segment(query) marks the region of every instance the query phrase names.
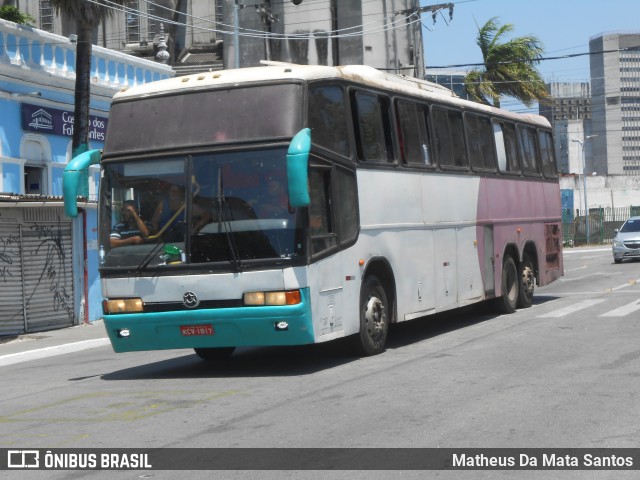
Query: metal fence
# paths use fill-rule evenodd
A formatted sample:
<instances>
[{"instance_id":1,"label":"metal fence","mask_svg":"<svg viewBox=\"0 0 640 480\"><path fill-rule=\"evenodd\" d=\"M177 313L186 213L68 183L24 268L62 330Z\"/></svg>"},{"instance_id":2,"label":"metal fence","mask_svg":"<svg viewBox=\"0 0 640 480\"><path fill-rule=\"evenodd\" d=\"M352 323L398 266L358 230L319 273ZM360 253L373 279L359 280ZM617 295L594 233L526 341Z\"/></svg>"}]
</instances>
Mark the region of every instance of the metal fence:
<instances>
[{"instance_id":1,"label":"metal fence","mask_svg":"<svg viewBox=\"0 0 640 480\"><path fill-rule=\"evenodd\" d=\"M563 241L565 246L574 246L590 244L602 244L611 243L615 235L615 230L620 228L624 221L631 216L640 216L640 206L629 206L631 207L609 208L593 208L589 209L589 213L587 217L584 211L576 211L575 217L568 212L563 215ZM587 239L587 221L589 228L589 235Z\"/></svg>"}]
</instances>

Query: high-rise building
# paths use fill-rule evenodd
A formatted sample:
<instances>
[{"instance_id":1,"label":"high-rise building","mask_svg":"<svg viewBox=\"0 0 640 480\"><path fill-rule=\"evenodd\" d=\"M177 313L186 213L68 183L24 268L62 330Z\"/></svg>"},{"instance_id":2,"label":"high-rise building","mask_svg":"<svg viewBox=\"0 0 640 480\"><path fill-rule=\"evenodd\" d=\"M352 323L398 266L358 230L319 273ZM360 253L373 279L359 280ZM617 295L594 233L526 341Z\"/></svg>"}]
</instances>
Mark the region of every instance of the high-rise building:
<instances>
[{"instance_id":1,"label":"high-rise building","mask_svg":"<svg viewBox=\"0 0 640 480\"><path fill-rule=\"evenodd\" d=\"M585 150L585 164L592 164L592 153L591 142L584 142L585 139L592 135L592 121L590 84L586 82L554 82L546 84L549 94L549 99L539 104L539 114L545 116L553 126L554 133L556 157L559 170L563 173L574 174L583 174L582 152L577 143L571 140L579 140Z\"/></svg>"},{"instance_id":2,"label":"high-rise building","mask_svg":"<svg viewBox=\"0 0 640 480\"><path fill-rule=\"evenodd\" d=\"M591 77L593 128L594 132L593 145L594 161L590 171L598 174L621 175L640 175L640 32L633 33L609 33L596 35L590 39Z\"/></svg>"}]
</instances>

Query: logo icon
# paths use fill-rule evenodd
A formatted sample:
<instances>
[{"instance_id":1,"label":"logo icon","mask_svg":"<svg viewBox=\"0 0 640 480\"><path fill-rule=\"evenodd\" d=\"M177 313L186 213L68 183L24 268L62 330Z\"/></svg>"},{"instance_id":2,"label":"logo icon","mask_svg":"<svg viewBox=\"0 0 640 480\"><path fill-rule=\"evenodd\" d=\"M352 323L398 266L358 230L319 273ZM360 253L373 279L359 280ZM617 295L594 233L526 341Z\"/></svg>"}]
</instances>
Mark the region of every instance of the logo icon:
<instances>
[{"instance_id":1,"label":"logo icon","mask_svg":"<svg viewBox=\"0 0 640 480\"><path fill-rule=\"evenodd\" d=\"M28 468L39 468L39 450L8 450L7 455L7 468L19 468L23 469Z\"/></svg>"},{"instance_id":2,"label":"logo icon","mask_svg":"<svg viewBox=\"0 0 640 480\"><path fill-rule=\"evenodd\" d=\"M37 130L53 130L53 116L43 109L39 109L31 115L31 123L29 123L29 126Z\"/></svg>"},{"instance_id":3,"label":"logo icon","mask_svg":"<svg viewBox=\"0 0 640 480\"><path fill-rule=\"evenodd\" d=\"M196 308L199 304L200 302L195 293L188 291L183 296L183 303L186 307L191 309Z\"/></svg>"}]
</instances>

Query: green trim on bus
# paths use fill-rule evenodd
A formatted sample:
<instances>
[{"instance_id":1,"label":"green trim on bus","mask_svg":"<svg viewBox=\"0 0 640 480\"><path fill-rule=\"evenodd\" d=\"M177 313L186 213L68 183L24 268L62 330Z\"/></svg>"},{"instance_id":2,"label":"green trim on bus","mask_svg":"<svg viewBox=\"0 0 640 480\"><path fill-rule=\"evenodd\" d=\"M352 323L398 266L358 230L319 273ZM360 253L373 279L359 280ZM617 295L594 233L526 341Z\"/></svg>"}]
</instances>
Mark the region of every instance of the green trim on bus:
<instances>
[{"instance_id":1,"label":"green trim on bus","mask_svg":"<svg viewBox=\"0 0 640 480\"><path fill-rule=\"evenodd\" d=\"M87 173L89 166L99 164L101 157L101 150L88 150L74 157L66 166L63 173L63 193L65 214L72 218L76 218L78 213L77 208L77 198L81 182L88 182L87 178ZM83 190L89 190L86 186Z\"/></svg>"},{"instance_id":2,"label":"green trim on bus","mask_svg":"<svg viewBox=\"0 0 640 480\"><path fill-rule=\"evenodd\" d=\"M287 162L287 167L289 202L291 207L301 207L308 206L310 202L308 187L308 161L311 145L310 128L306 128L297 133L292 140L289 146L286 158Z\"/></svg>"},{"instance_id":3,"label":"green trim on bus","mask_svg":"<svg viewBox=\"0 0 640 480\"><path fill-rule=\"evenodd\" d=\"M230 308L173 311L171 312L103 315L105 326L115 352L139 351L165 349L230 347L247 346L275 346L309 344L315 343L311 313L310 292L309 288L301 289L301 303L297 305L277 306L258 306ZM198 335L184 336L181 332L180 326L202 326L211 325L213 329L213 335ZM287 322L287 330L275 328L279 322ZM123 329L128 329L129 336L124 337L118 333Z\"/></svg>"}]
</instances>

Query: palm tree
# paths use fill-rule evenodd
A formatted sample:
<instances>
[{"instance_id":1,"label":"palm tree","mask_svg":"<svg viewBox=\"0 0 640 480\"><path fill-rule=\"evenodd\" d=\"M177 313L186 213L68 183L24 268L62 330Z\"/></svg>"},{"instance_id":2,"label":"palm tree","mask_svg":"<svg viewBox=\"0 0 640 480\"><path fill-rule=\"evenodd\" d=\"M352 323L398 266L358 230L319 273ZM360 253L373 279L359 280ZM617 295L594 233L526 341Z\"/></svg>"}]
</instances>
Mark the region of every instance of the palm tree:
<instances>
[{"instance_id":1,"label":"palm tree","mask_svg":"<svg viewBox=\"0 0 640 480\"><path fill-rule=\"evenodd\" d=\"M20 11L16 6L7 3L0 7L0 19L7 20L19 24L27 25L31 25L34 23L34 19L29 15Z\"/></svg>"},{"instance_id":2,"label":"palm tree","mask_svg":"<svg viewBox=\"0 0 640 480\"><path fill-rule=\"evenodd\" d=\"M510 24L500 25L495 16L478 30L477 44L482 51L484 67L471 70L465 77L465 87L474 100L489 105L500 107L500 96L507 96L513 97L530 107L534 101L542 100L548 96L544 81L534 65L540 62L544 50L542 44L535 36L529 35L515 38L503 42L505 35L514 30L514 26Z\"/></svg>"},{"instance_id":3,"label":"palm tree","mask_svg":"<svg viewBox=\"0 0 640 480\"><path fill-rule=\"evenodd\" d=\"M75 156L88 150L90 95L90 81L93 33L102 21L111 15L114 11L102 0L51 0L51 4L55 9L57 14L62 13L75 20L77 38L76 61L75 103L74 110L74 128L72 144L72 155ZM125 0L111 0L108 4L117 3L122 5Z\"/></svg>"}]
</instances>

